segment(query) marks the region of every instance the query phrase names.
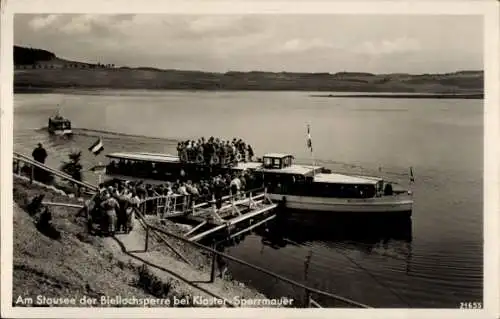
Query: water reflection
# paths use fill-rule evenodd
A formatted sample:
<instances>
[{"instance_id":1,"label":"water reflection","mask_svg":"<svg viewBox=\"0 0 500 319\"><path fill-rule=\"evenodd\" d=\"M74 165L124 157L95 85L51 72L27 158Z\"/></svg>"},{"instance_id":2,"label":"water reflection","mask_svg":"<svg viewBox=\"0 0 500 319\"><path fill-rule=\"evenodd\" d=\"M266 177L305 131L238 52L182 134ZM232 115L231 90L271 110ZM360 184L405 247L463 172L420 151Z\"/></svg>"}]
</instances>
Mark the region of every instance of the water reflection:
<instances>
[{"instance_id":1,"label":"water reflection","mask_svg":"<svg viewBox=\"0 0 500 319\"><path fill-rule=\"evenodd\" d=\"M342 248L343 251L354 250L366 254L378 254L390 257L405 259L411 253L412 233L412 219L408 217L368 217L334 216L314 215L309 212L307 216L303 214L278 214L277 218L244 234L231 238L227 236L219 237L218 241L227 247L236 246L249 235L256 235L260 237L262 245L277 250L290 246L304 247L311 246L315 243L320 243L324 247L332 249Z\"/></svg>"},{"instance_id":2,"label":"water reflection","mask_svg":"<svg viewBox=\"0 0 500 319\"><path fill-rule=\"evenodd\" d=\"M341 242L358 247L358 249L368 252L381 242L385 247L392 241L396 240L410 243L412 239L412 220L408 217L403 218L393 217L358 218L340 217L318 218L316 223L305 224L300 215L297 215L282 219L278 219L264 227L256 229L255 233L262 237L263 242L270 243L282 247L284 243L288 244L303 245L309 242L315 241L319 241L327 243L336 243Z\"/></svg>"}]
</instances>

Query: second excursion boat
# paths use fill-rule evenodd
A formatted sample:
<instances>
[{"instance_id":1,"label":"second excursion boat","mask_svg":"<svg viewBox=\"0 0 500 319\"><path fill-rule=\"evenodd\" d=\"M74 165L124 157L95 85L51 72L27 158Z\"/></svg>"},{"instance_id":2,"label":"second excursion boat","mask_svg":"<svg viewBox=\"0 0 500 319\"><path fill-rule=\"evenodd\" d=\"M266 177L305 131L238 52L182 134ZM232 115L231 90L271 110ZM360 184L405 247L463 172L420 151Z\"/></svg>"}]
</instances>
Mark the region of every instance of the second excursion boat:
<instances>
[{"instance_id":1,"label":"second excursion boat","mask_svg":"<svg viewBox=\"0 0 500 319\"><path fill-rule=\"evenodd\" d=\"M112 162L107 166L106 173L109 177L149 179L160 181L170 181L182 178L187 178L195 181L197 176L201 174L206 178L208 173L238 172L247 171L252 172L257 185L266 186L268 194L273 201L280 202L289 209L305 210L321 212L356 213L363 215L380 214L407 217L412 215L413 200L411 191L400 188L395 184L387 181L380 177L362 176L334 173L323 167L318 166L294 164L292 154L265 154L259 162L240 162L230 167L220 167L207 169L204 164L195 164L182 162L178 156L165 154L145 153L113 153L106 155Z\"/></svg>"},{"instance_id":2,"label":"second excursion boat","mask_svg":"<svg viewBox=\"0 0 500 319\"><path fill-rule=\"evenodd\" d=\"M68 119L61 116L58 111L55 115L49 118L48 123L48 131L51 135L64 136L70 136L73 134L71 126L71 121Z\"/></svg>"}]
</instances>

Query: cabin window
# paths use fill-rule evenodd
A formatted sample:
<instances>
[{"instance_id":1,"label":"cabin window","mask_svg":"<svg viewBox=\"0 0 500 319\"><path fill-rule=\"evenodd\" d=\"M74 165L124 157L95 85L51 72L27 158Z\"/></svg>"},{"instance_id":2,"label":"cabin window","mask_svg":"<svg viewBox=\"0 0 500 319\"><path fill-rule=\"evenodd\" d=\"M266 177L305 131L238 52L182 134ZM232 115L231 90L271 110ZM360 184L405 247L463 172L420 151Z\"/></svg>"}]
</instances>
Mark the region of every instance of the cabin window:
<instances>
[{"instance_id":1,"label":"cabin window","mask_svg":"<svg viewBox=\"0 0 500 319\"><path fill-rule=\"evenodd\" d=\"M265 157L263 160L265 168L266 167L270 167L272 164L272 159L270 158Z\"/></svg>"},{"instance_id":2,"label":"cabin window","mask_svg":"<svg viewBox=\"0 0 500 319\"><path fill-rule=\"evenodd\" d=\"M304 195L322 197L352 198L370 198L375 196L376 192L374 185L355 185L341 184L319 183L313 183L304 186Z\"/></svg>"},{"instance_id":3,"label":"cabin window","mask_svg":"<svg viewBox=\"0 0 500 319\"><path fill-rule=\"evenodd\" d=\"M273 167L276 168L281 168L281 164L280 166L281 162L280 159L275 158L274 160L273 158Z\"/></svg>"},{"instance_id":4,"label":"cabin window","mask_svg":"<svg viewBox=\"0 0 500 319\"><path fill-rule=\"evenodd\" d=\"M284 164L283 165L284 167L288 167L291 166L291 157L285 157L283 160Z\"/></svg>"}]
</instances>

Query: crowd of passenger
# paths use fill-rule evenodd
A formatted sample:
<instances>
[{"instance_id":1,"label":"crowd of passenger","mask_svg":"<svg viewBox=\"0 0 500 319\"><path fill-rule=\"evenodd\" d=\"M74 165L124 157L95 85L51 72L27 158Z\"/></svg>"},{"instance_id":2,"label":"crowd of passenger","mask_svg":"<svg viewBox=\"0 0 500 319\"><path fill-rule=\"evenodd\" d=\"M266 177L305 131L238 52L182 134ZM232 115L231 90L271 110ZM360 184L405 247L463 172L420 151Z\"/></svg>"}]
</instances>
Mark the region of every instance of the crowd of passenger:
<instances>
[{"instance_id":1,"label":"crowd of passenger","mask_svg":"<svg viewBox=\"0 0 500 319\"><path fill-rule=\"evenodd\" d=\"M183 142L179 142L177 147L178 155L182 162L197 163L203 163L207 165L225 165L230 166L240 162L245 162L253 160L254 152L250 144L245 143L243 140L234 138L230 141L219 138L210 137L207 141L203 136L197 140L188 140Z\"/></svg>"},{"instance_id":2,"label":"crowd of passenger","mask_svg":"<svg viewBox=\"0 0 500 319\"><path fill-rule=\"evenodd\" d=\"M258 187L257 183L254 177L251 173L244 171L244 172L231 174L219 175L206 179L193 182L192 180L171 182L167 182L160 184L149 184L142 181L129 181L115 180L107 185L102 182L99 186L99 193L94 199L94 207L98 208L98 213L102 214L101 218L105 224L102 224L109 234L118 231L128 232L131 230L134 211L139 208L141 201L148 198L165 195L177 195L178 199L176 201L177 205L176 210L184 211L190 208L193 204L205 202L215 199L215 204L217 208L221 208L223 196L231 195L241 196L242 192ZM145 213L154 213L155 207L152 201L146 202Z\"/></svg>"}]
</instances>

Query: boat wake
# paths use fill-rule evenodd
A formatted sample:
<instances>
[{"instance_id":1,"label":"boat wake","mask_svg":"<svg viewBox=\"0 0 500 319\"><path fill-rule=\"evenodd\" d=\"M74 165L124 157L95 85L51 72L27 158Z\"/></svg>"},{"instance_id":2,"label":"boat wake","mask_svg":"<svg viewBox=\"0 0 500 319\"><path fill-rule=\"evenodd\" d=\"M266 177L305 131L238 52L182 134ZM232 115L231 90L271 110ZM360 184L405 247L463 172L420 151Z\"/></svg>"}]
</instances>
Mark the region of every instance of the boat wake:
<instances>
[{"instance_id":1,"label":"boat wake","mask_svg":"<svg viewBox=\"0 0 500 319\"><path fill-rule=\"evenodd\" d=\"M100 130L83 128L73 128L73 135L85 136L90 137L100 137L108 139L120 139L125 137L127 138L131 138L146 139L156 141L163 141L173 143L178 143L180 140L169 138L154 137L150 136L129 134L123 133L104 130ZM46 132L48 127L43 127L35 130L38 132Z\"/></svg>"}]
</instances>

